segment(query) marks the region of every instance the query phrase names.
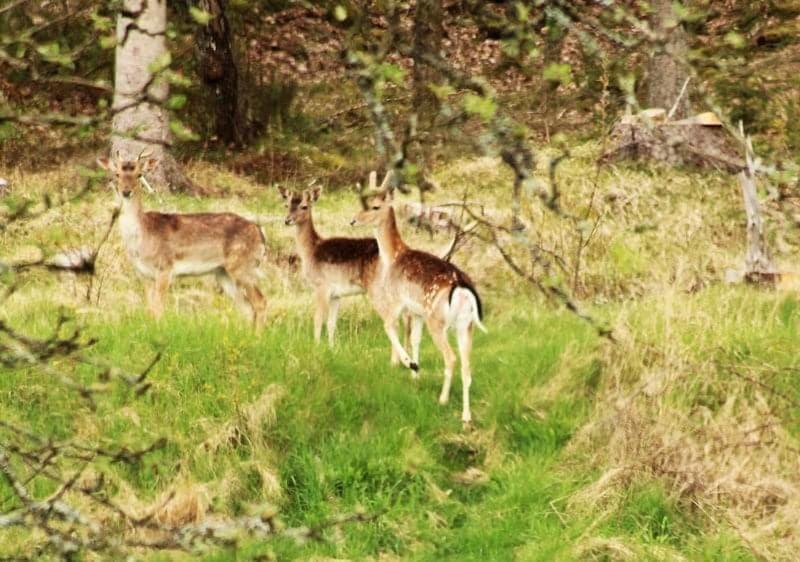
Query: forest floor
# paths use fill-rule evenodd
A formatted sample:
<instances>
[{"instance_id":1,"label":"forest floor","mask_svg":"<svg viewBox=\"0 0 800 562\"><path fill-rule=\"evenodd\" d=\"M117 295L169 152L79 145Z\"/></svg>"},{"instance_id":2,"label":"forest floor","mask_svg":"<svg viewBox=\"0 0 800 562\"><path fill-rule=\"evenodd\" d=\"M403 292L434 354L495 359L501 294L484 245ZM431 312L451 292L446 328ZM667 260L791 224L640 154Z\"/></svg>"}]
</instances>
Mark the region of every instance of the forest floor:
<instances>
[{"instance_id":1,"label":"forest floor","mask_svg":"<svg viewBox=\"0 0 800 562\"><path fill-rule=\"evenodd\" d=\"M591 198L596 202L583 225L553 217L535 196L525 200L526 238L563 257L567 266L557 275L595 319L613 330L614 343L600 336L590 324L545 300L534 288L508 270L498 252L472 239L453 259L475 278L486 305L487 334L476 334L473 356L473 431L461 431L460 383L456 377L450 404L437 404L442 362L427 335L422 339L422 378L415 383L405 370L389 366L388 340L363 297L354 298L342 309L335 349L314 345L311 333L312 298L291 258L293 229L283 225L280 197L252 180L205 162L192 165L191 176L224 190L229 197L208 201L172 195L147 196L145 206L167 210L229 210L276 219L264 226L272 258L262 285L269 302L267 329L257 338L210 280L181 280L172 288L166 316L157 323L144 312L142 285L126 258L116 230L101 252L93 285L76 276L27 273L0 313L0 320L34 335L50 333L60 306L70 310L87 336L98 338L93 354L132 370L143 367L159 349L164 355L151 374L153 386L143 397L115 396L94 413L72 394L39 375L17 370L0 376L0 401L4 416L55 437L75 431L88 442L138 445L166 436L169 445L133 466L104 465L109 495L132 510L143 512L174 490L177 496L157 517L172 524L274 508L287 525L311 524L358 510L379 515L373 522L349 524L328 533L327 542L298 545L286 539L200 554L160 553L150 560L420 560L792 560L799 546L800 478L797 468L800 392L797 353L800 301L795 291L724 285L724 269L741 267L745 221L735 178L718 174L613 166L595 173L596 143L576 147L558 171L565 209L578 209ZM38 247L69 247L97 242L108 222L114 202L111 193L100 187L86 198L0 232L0 258L19 259L38 255ZM434 203L469 197L492 209L506 209L509 180L499 160L470 158L437 164ZM315 211L320 232L345 234L358 201L346 185L329 185ZM73 165L40 173L12 172L15 197L74 191L82 180ZM447 246L449 234L432 236L404 223L403 232L414 245L436 252ZM13 556L30 535L0 530L0 558ZM595 231L576 268L573 245L590 226ZM0 502L11 501L5 482L0 482Z\"/></svg>"}]
</instances>

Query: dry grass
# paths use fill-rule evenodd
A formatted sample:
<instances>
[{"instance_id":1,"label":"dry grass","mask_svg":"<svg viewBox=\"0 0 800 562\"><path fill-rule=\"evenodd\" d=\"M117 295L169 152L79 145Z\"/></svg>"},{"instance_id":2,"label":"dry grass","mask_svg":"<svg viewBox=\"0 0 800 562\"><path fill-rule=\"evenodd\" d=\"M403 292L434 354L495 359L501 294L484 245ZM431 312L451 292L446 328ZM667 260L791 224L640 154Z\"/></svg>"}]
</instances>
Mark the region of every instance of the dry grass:
<instances>
[{"instance_id":1,"label":"dry grass","mask_svg":"<svg viewBox=\"0 0 800 562\"><path fill-rule=\"evenodd\" d=\"M668 295L624 308L617 321L629 329L616 331L621 335L618 345L606 348L604 389L592 420L572 442L573 452L591 452L602 476L569 499L570 510L575 513L607 512L611 516L633 484L655 479L665 483L671 496L700 515L715 526L732 528L753 553L770 560L793 560L800 545L795 525L800 515L800 474L796 469L800 443L789 430L792 421L788 412L796 407L774 388L774 375L783 368L781 356L773 352L781 347L780 333L763 333L765 326L779 324L778 311L768 296L751 293L750 300L721 292L708 303L678 303ZM732 349L746 342L756 359L726 365ZM756 364L762 356L765 365Z\"/></svg>"},{"instance_id":2,"label":"dry grass","mask_svg":"<svg viewBox=\"0 0 800 562\"><path fill-rule=\"evenodd\" d=\"M547 383L522 390L522 406L545 417L549 404L580 389L574 376L598 363L603 372L591 422L572 439L569 450L576 462L588 461L600 476L569 498L565 516L596 521L575 545L574 557L591 560L680 559L673 550L641 549L622 537L611 537L599 527L618 516L628 492L642 482L659 480L674 499L714 529L731 529L754 554L767 559L792 560L800 546L796 523L800 516L800 474L797 470L798 443L787 412L799 410L767 389L781 363L796 366L787 358L793 331L779 331L782 297L720 287L726 269L740 267L744 245L744 220L737 183L729 177L618 167L595 169L596 145L574 148L572 157L558 168L563 209L586 219L575 221L555 217L532 193L526 195L523 215L529 228L517 238L503 238L514 256L536 275L567 287L580 297L584 305L613 326L617 344L601 347L596 356L564 351ZM258 471L264 501L282 495L271 452L260 436L273 421L285 389L273 385L231 419L205 426L206 441L183 461L191 463L204 456L217 478L212 486L179 474L174 481L176 496L159 510L158 519L169 525L195 521L207 515L218 497L234 497L242 487L242 470ZM282 206L256 183L200 162L190 170L195 179L239 196L207 202L163 195L149 198L146 206L169 210L228 210L278 219L264 227L276 263L265 272L271 318L310 313L310 300L295 268L288 268L286 259L293 251L293 230L281 225ZM30 303L45 301L112 318L140 309L143 293L115 232L100 255L99 275L88 292L86 282L68 275L23 286L1 312L12 316ZM0 234L0 259L33 254L39 248L79 246L99 237L107 223L113 200L105 191L85 201L50 211L24 227L15 225ZM436 172L439 189L430 202L460 200L467 190L471 199L494 209L504 207L511 177L497 159L484 158L452 162ZM495 318L514 314L514 306L492 306L496 303L518 303L529 290L524 282L508 272L499 253L474 239L454 259L475 277ZM470 434L444 435L442 445L481 462L449 474L460 485L480 485L509 458L496 439L496 428L487 427ZM171 293L172 305L183 311L200 311L212 307L233 310L210 280L180 281ZM355 205L355 197L324 195L315 213L320 232L365 235L346 226ZM16 189L29 194L58 193L80 180L72 170L11 176ZM778 229L771 220L778 263L794 271L794 227ZM411 436L404 452L405 471L418 473L431 463L431 451ZM431 235L406 225L403 232L414 245L436 252L448 244L448 234ZM122 487L118 498L139 513L162 504L164 496L138 504ZM251 449L247 466L234 467L224 459L238 446ZM430 481L430 494L446 504L449 494ZM530 262L530 244L541 248L545 261ZM546 177L548 151L539 156L540 177ZM752 360L734 354L742 347L754 352ZM363 303L355 305L358 314L370 314ZM588 239L578 261L576 249ZM747 378L733 374L726 361ZM505 221L502 212L491 220Z\"/></svg>"}]
</instances>

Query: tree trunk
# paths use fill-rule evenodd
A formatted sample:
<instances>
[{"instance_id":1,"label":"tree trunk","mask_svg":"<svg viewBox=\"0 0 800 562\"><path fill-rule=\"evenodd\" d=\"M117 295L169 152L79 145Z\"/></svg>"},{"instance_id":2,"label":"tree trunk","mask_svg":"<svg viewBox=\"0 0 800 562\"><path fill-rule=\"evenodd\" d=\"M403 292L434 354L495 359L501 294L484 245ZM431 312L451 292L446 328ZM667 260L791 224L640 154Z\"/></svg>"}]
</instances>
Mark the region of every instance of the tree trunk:
<instances>
[{"instance_id":1,"label":"tree trunk","mask_svg":"<svg viewBox=\"0 0 800 562\"><path fill-rule=\"evenodd\" d=\"M149 69L152 64L162 61L167 54L165 39L167 16L166 0L124 0L117 22L117 41L115 67L114 119L112 125L112 156L119 151L122 157L135 158L147 148L160 164L147 176L151 183L158 189L180 190L195 189L168 151L171 138L167 113L163 106L169 94L169 86L166 80L152 74Z\"/></svg>"},{"instance_id":2,"label":"tree trunk","mask_svg":"<svg viewBox=\"0 0 800 562\"><path fill-rule=\"evenodd\" d=\"M648 79L646 95L646 107L651 108L662 108L670 111L680 96L676 109L671 117L676 120L688 117L690 113L689 90L681 93L688 75L677 61L685 58L687 51L686 35L673 9L673 0L651 0L652 13L650 19L652 30L664 40L663 44L655 46L648 65Z\"/></svg>"},{"instance_id":3,"label":"tree trunk","mask_svg":"<svg viewBox=\"0 0 800 562\"><path fill-rule=\"evenodd\" d=\"M200 27L197 37L197 43L200 75L204 83L212 94L213 98L215 118L215 131L218 138L226 144L243 144L245 135L245 128L242 122L238 96L238 74L232 48L232 41L229 23L225 14L225 0L198 0L198 7L213 16L207 25Z\"/></svg>"},{"instance_id":4,"label":"tree trunk","mask_svg":"<svg viewBox=\"0 0 800 562\"><path fill-rule=\"evenodd\" d=\"M414 22L414 65L413 69L414 91L414 105L421 123L426 126L432 123L438 111L439 105L437 98L429 88L430 84L438 82L440 77L434 69L422 61L423 55L427 53L439 54L441 47L442 39L444 32L442 18L442 9L441 0L417 0Z\"/></svg>"}]
</instances>

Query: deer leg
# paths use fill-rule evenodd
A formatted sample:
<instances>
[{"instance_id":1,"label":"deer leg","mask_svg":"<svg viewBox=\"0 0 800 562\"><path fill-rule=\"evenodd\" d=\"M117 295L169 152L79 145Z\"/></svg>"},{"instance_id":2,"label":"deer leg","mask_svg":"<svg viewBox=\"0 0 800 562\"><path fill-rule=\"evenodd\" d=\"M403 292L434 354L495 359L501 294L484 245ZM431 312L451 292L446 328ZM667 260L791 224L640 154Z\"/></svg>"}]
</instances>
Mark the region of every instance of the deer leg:
<instances>
[{"instance_id":1,"label":"deer leg","mask_svg":"<svg viewBox=\"0 0 800 562\"><path fill-rule=\"evenodd\" d=\"M447 336L447 325L443 320L435 319L429 316L427 324L433 340L435 344L442 354L444 359L444 379L442 388L439 399L439 404L446 404L449 399L450 390L452 379L453 369L455 365L456 357L449 343Z\"/></svg>"},{"instance_id":2,"label":"deer leg","mask_svg":"<svg viewBox=\"0 0 800 562\"><path fill-rule=\"evenodd\" d=\"M252 319L254 311L251 306L246 300L243 294L243 286L232 273L226 270L220 270L216 275L219 283L228 297L235 303L245 316Z\"/></svg>"},{"instance_id":3,"label":"deer leg","mask_svg":"<svg viewBox=\"0 0 800 562\"><path fill-rule=\"evenodd\" d=\"M155 278L152 280L144 280L145 288L145 294L147 303L147 307L150 314L154 317L156 317L155 300Z\"/></svg>"},{"instance_id":4,"label":"deer leg","mask_svg":"<svg viewBox=\"0 0 800 562\"><path fill-rule=\"evenodd\" d=\"M261 332L264 322L264 317L266 306L266 300L258 287L254 284L249 284L244 286L244 289L246 297L252 310L252 319L254 328L257 334Z\"/></svg>"},{"instance_id":5,"label":"deer leg","mask_svg":"<svg viewBox=\"0 0 800 562\"><path fill-rule=\"evenodd\" d=\"M334 347L334 339L336 328L338 312L340 301L339 297L334 296L330 299L327 320L327 328L328 342L330 347Z\"/></svg>"},{"instance_id":6,"label":"deer leg","mask_svg":"<svg viewBox=\"0 0 800 562\"><path fill-rule=\"evenodd\" d=\"M415 363L419 364L419 357L423 326L424 319L419 316L406 316L404 319L406 330L405 329L406 341L410 338L412 358Z\"/></svg>"},{"instance_id":7,"label":"deer leg","mask_svg":"<svg viewBox=\"0 0 800 562\"><path fill-rule=\"evenodd\" d=\"M401 322L403 327L403 348L409 349L411 324L411 317L409 313L404 313L401 318ZM391 350L391 354L390 363L392 366L396 366L401 363L400 358L395 348L392 345Z\"/></svg>"},{"instance_id":8,"label":"deer leg","mask_svg":"<svg viewBox=\"0 0 800 562\"><path fill-rule=\"evenodd\" d=\"M170 283L170 273L166 271L160 271L156 273L153 287L151 304L153 313L156 319L160 319L163 313L164 303L164 299Z\"/></svg>"},{"instance_id":9,"label":"deer leg","mask_svg":"<svg viewBox=\"0 0 800 562\"><path fill-rule=\"evenodd\" d=\"M321 339L323 321L327 314L329 305L329 296L327 292L324 288L321 287L316 290L316 308L314 318L314 338L316 343L319 343Z\"/></svg>"},{"instance_id":10,"label":"deer leg","mask_svg":"<svg viewBox=\"0 0 800 562\"><path fill-rule=\"evenodd\" d=\"M469 390L472 382L470 358L472 346L472 322L471 318L467 318L457 324L457 337L461 366L462 392L462 422L467 426L472 420L470 409Z\"/></svg>"},{"instance_id":11,"label":"deer leg","mask_svg":"<svg viewBox=\"0 0 800 562\"><path fill-rule=\"evenodd\" d=\"M263 324L266 305L266 300L257 285L258 276L256 270L245 269L244 271L238 271L235 273L229 272L229 275L235 283L240 302L247 316L251 318L254 327L256 332L260 333ZM244 299L240 298L243 293Z\"/></svg>"},{"instance_id":12,"label":"deer leg","mask_svg":"<svg viewBox=\"0 0 800 562\"><path fill-rule=\"evenodd\" d=\"M401 310L394 311L389 311L383 316L384 324L384 328L391 343L393 350L404 366L414 371L414 375L416 378L416 373L420 367L413 361L404 348L399 339L397 332L397 321L400 314Z\"/></svg>"}]
</instances>

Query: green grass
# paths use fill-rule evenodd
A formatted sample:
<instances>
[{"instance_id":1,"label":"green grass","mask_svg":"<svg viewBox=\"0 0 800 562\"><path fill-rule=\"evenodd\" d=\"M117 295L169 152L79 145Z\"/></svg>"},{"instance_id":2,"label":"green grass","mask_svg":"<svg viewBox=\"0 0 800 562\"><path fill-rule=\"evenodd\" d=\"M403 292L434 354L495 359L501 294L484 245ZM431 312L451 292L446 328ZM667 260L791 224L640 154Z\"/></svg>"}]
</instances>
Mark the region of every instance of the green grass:
<instances>
[{"instance_id":1,"label":"green grass","mask_svg":"<svg viewBox=\"0 0 800 562\"><path fill-rule=\"evenodd\" d=\"M591 517L567 517L566 499L597 476L591 466L578 464L564 448L591 414L603 368L597 359L598 339L589 327L566 313L518 310L489 317L490 335L476 335L472 395L476 429L462 434L460 422L460 385L455 382L450 404L441 407L436 400L441 382L441 360L427 336L423 341L421 379L415 383L404 369L389 366L387 341L377 321L363 303L350 305L341 317L336 349L313 345L309 315L288 315L271 324L259 339L229 310L204 313L172 310L158 323L141 312L125 313L108 323L95 315L82 319L88 336L99 338L92 354L135 371L160 349L164 357L150 375L154 388L136 400L121 390L94 415L69 392L53 392L48 381L26 372L11 372L0 378L0 395L6 414L54 437L88 432L96 442L141 445L159 436L168 437L169 445L133 467L106 467L117 478L150 500L175 484L175 478L208 485L233 477L234 487L216 492L213 510L236 515L265 504L276 504L287 525L315 524L337 514L361 510L383 514L374 522L346 526L335 542L299 546L286 540L247 544L241 552L218 551L203 560L247 560L270 551L280 559L326 556L360 559L386 554L409 560L579 560L573 547L591 525ZM616 514L602 524L599 532L638 544L665 545L699 560L743 560L743 551L734 547L722 555L700 539L702 527L695 515L656 484L645 484L628 492ZM198 452L198 446L274 385L284 388L273 418L262 421L258 432L216 453ZM49 318L45 306L34 306L23 317L31 330L47 334ZM276 471L282 492L267 494L259 467ZM488 475L484 483L463 484L455 476L476 467ZM793 305L781 303L782 314ZM0 498L9 492L0 484Z\"/></svg>"},{"instance_id":2,"label":"green grass","mask_svg":"<svg viewBox=\"0 0 800 562\"><path fill-rule=\"evenodd\" d=\"M328 542L299 545L287 540L247 541L238 549L189 554L157 553L150 560L338 559L437 561L663 560L734 561L791 558L795 503L781 492L797 484L795 456L800 419L797 348L800 311L797 295L718 284L720 273L741 258L740 201L724 178L671 174L664 190L659 176L633 168L603 172L599 193L626 191L604 203L604 219L587 253L578 294L583 308L614 329L617 344L609 344L576 316L543 303L530 287L509 273L500 258L478 245L461 250L455 260L475 277L486 305L489 334L475 333L472 396L475 430L465 433L460 424L461 386L456 373L449 405L438 405L443 362L426 334L423 338L421 380L414 382L406 370L389 365L389 342L364 299L350 299L341 312L335 350L312 343L311 295L290 268L268 270L263 284L268 300L268 324L257 338L209 282L181 281L171 290L167 315L158 323L143 312L141 288L115 235L101 253L91 304L83 280L37 273L19 276L20 288L0 312L0 318L30 334L50 334L58 306L72 311L86 337L98 338L91 355L132 371L143 368L159 350L164 355L148 377L154 386L141 398L118 387L91 412L86 402L42 374L21 370L0 372L1 416L56 439L75 435L91 443L137 448L166 436L168 445L132 466L102 463L111 497L137 510L156 503L170 490L198 499L204 510L223 517L276 509L285 525L315 524L354 510L380 514L376 520L327 532ZM105 193L0 234L4 258L26 252L31 243L72 246L103 233L111 202ZM281 217L279 197L234 175L201 163L200 169L242 197L209 202L176 196L148 197L147 207L186 210L231 210ZM494 160L449 163L438 176L453 189L436 197L456 197L468 183L489 206L497 204L509 180ZM315 213L322 233L366 234L347 229L354 197L325 193ZM572 231L531 205L532 235L545 246L570 256ZM577 165L560 169L571 209L594 188L587 179L592 147L576 150ZM293 248L292 230L277 222L264 226L271 250L283 257ZM0 557L14 554L30 538L25 533L0 531ZM411 244L436 252L445 242L403 226ZM0 478L0 511L13 504L12 493ZM53 492L54 486L38 478L33 484L37 496ZM39 193L62 180L48 176L30 190ZM94 381L94 371L81 368L78 375ZM705 178L715 195L702 195ZM728 486L714 494L718 481Z\"/></svg>"},{"instance_id":3,"label":"green grass","mask_svg":"<svg viewBox=\"0 0 800 562\"><path fill-rule=\"evenodd\" d=\"M197 423L224 424L274 383L287 390L276 410L276 420L264 427L263 441L274 459L284 493L280 505L282 516L290 525L308 523L359 508L386 514L376 523L347 527L343 549L349 556L364 556L385 550L422 559L473 559L506 557L528 537L558 528L556 514L547 514L549 501L564 495L568 488L558 477L556 456L588 411L588 395L577 403L557 404L544 420L527 415L517 397L550 378L565 348L590 353L596 343L593 334L568 315L546 315L534 323L520 314L494 327L490 336L477 335L474 356L473 402L477 425L475 435L460 442L460 386L455 384L450 404L441 407L436 401L441 380L441 359L429 340L422 347L423 377L416 384L404 369L389 367L387 341L375 318L344 314L336 349L313 345L308 318L291 318L271 325L258 339L235 318L171 313L159 324L137 313L110 324L90 323L86 332L100 339L93 353L114 363L138 369L160 348L165 355L150 376L155 388L132 403L141 432L131 431L130 410L121 408L127 396L117 395L97 413L103 424L97 428L97 441L131 443L165 433L171 444L134 469L115 469L119 476L149 497L165 488L203 436ZM91 418L69 393L45 396L48 382L14 371L0 380L0 395L15 417L44 432L64 436ZM468 486L454 482L452 474L487 464L487 455L503 454L486 485ZM212 479L234 462L229 458L210 462L190 455L189 473L200 482ZM243 503L260 501L257 482L242 498L230 498L224 508L234 513ZM244 443L228 453L245 466L253 454ZM452 535L442 535L431 522L451 527ZM408 536L398 536L393 526L403 526ZM241 479L257 478L243 469ZM543 515L548 522L531 523Z\"/></svg>"}]
</instances>

